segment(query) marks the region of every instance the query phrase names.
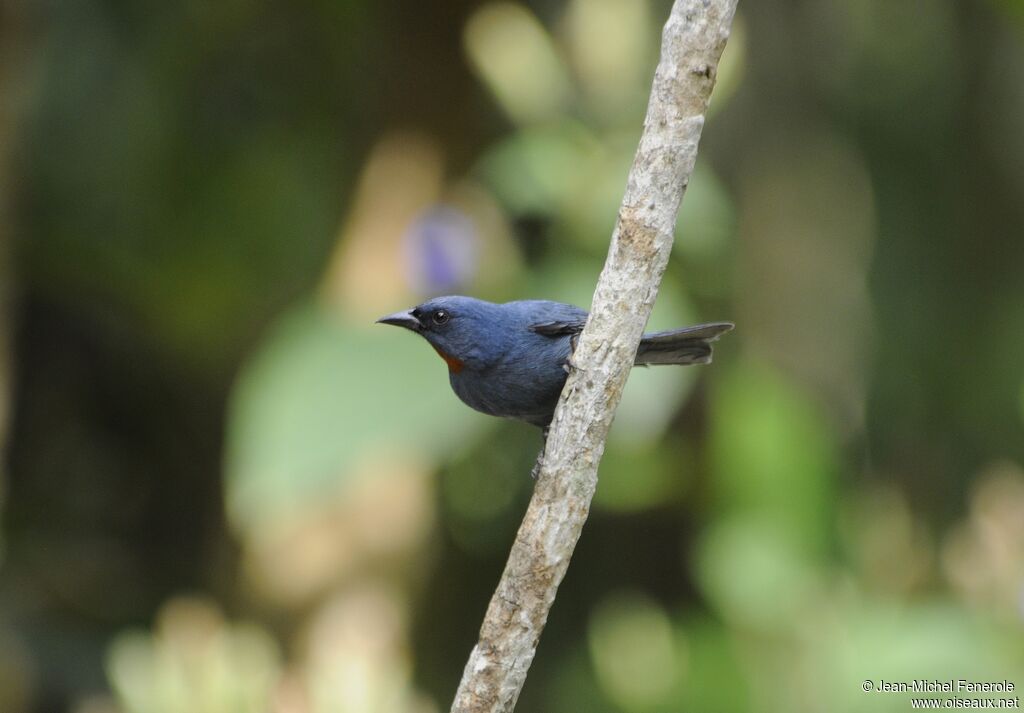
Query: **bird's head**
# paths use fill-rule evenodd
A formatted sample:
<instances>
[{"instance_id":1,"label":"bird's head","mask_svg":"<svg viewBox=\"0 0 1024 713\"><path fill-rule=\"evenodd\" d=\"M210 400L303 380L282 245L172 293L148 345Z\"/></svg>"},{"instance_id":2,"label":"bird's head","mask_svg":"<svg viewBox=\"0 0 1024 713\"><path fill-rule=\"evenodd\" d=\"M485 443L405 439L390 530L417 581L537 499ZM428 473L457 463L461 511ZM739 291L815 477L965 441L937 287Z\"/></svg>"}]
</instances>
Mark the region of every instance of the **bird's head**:
<instances>
[{"instance_id":1,"label":"bird's head","mask_svg":"<svg viewBox=\"0 0 1024 713\"><path fill-rule=\"evenodd\" d=\"M385 316L376 321L380 323L403 327L419 334L428 341L449 366L450 371L457 374L465 368L481 368L499 356L502 350L499 305L471 298L459 296L437 297L410 309Z\"/></svg>"}]
</instances>

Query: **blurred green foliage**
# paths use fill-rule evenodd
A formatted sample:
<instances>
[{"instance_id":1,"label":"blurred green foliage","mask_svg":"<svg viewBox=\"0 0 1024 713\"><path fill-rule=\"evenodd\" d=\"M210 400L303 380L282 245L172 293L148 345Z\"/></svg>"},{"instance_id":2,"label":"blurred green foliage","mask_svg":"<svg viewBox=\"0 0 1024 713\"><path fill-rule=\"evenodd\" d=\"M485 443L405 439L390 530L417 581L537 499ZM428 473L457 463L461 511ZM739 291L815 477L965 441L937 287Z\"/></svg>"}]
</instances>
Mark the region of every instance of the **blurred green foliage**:
<instances>
[{"instance_id":1,"label":"blurred green foliage","mask_svg":"<svg viewBox=\"0 0 1024 713\"><path fill-rule=\"evenodd\" d=\"M113 3L4 3L0 168L0 234L15 236L0 278L13 306L0 316L12 363L0 359L0 384L10 383L0 581L0 711L99 713L424 713L446 709L527 500L538 433L471 412L449 392L444 365L419 341L371 322L434 293L461 292L497 300L538 297L589 303L639 135L665 0L408 3ZM1024 145L1024 30L1018 3L763 2L743 6L721 66L698 165L680 212L676 247L649 327L656 330L710 318L737 321L710 368L638 370L631 376L601 468L593 511L521 697L520 710L608 713L908 710L908 695L863 694L861 681L959 678L1024 682Z\"/></svg>"}]
</instances>

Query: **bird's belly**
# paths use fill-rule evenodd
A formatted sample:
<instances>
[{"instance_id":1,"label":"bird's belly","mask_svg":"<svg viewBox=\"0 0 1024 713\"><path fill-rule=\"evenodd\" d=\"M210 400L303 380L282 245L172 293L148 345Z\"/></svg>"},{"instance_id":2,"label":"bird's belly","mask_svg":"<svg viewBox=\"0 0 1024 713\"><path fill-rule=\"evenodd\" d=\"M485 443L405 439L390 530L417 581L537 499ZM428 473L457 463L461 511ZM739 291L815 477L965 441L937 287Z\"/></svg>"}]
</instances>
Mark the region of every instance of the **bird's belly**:
<instances>
[{"instance_id":1,"label":"bird's belly","mask_svg":"<svg viewBox=\"0 0 1024 713\"><path fill-rule=\"evenodd\" d=\"M543 426L549 422L565 381L566 373L559 367L556 373L537 372L531 373L509 373L500 371L489 373L478 373L465 370L459 373L450 372L450 380L453 390L463 402L472 408L489 415L523 420Z\"/></svg>"}]
</instances>

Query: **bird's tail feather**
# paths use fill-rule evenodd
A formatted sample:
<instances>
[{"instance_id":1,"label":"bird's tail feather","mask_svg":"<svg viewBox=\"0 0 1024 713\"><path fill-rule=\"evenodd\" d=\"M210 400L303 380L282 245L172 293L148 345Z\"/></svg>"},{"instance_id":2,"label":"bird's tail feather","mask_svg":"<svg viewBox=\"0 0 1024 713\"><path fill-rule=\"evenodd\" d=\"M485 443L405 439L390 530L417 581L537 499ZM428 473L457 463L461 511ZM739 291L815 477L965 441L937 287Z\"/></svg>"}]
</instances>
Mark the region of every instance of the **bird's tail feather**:
<instances>
[{"instance_id":1,"label":"bird's tail feather","mask_svg":"<svg viewBox=\"0 0 1024 713\"><path fill-rule=\"evenodd\" d=\"M647 334L641 339L634 365L683 364L705 364L711 362L712 354L711 342L715 341L723 334L733 329L734 325L728 322L715 322L674 330Z\"/></svg>"}]
</instances>

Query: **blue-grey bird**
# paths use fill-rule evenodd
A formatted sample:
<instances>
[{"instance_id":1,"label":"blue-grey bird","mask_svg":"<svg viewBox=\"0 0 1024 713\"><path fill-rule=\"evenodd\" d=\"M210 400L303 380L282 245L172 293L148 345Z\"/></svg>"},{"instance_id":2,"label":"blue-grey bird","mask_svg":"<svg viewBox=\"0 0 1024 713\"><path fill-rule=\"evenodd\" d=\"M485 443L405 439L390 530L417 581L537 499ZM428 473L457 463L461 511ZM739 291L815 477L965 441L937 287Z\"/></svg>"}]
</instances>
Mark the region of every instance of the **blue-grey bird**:
<instances>
[{"instance_id":1,"label":"blue-grey bird","mask_svg":"<svg viewBox=\"0 0 1024 713\"><path fill-rule=\"evenodd\" d=\"M486 414L522 420L547 429L567 377L568 360L588 316L587 312L579 307L551 301L529 300L498 304L462 296L447 296L432 299L414 308L382 317L377 322L406 328L424 337L448 365L451 386L460 399L469 406ZM711 343L735 326L728 322L716 322L643 335L634 365L687 364L705 364L711 362L712 350Z\"/></svg>"}]
</instances>

